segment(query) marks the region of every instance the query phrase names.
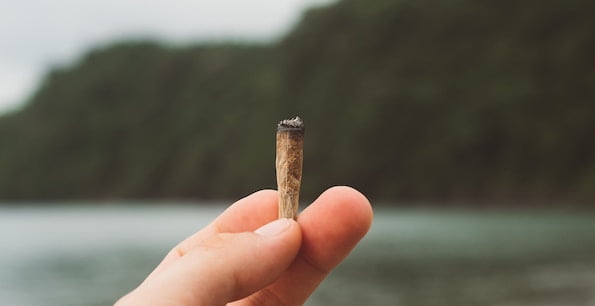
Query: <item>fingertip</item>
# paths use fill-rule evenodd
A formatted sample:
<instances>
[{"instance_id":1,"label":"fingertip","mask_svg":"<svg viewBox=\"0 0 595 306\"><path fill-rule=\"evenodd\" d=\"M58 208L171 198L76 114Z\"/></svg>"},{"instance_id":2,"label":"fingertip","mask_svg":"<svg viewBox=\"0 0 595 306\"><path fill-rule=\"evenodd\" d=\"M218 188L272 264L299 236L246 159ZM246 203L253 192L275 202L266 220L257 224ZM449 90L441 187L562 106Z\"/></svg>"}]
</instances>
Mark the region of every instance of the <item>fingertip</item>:
<instances>
[{"instance_id":1,"label":"fingertip","mask_svg":"<svg viewBox=\"0 0 595 306\"><path fill-rule=\"evenodd\" d=\"M225 210L213 223L217 232L233 232L252 231L264 224L276 219L278 215L278 211L277 207L278 199L277 191L269 189L265 189L253 193L237 201Z\"/></svg>"},{"instance_id":2,"label":"fingertip","mask_svg":"<svg viewBox=\"0 0 595 306\"><path fill-rule=\"evenodd\" d=\"M260 197L264 197L268 198L277 197L277 191L272 189L261 189L263 190L259 190L247 196L249 197L253 196Z\"/></svg>"},{"instance_id":3,"label":"fingertip","mask_svg":"<svg viewBox=\"0 0 595 306\"><path fill-rule=\"evenodd\" d=\"M308 207L298 216L298 222L302 230L302 254L321 270L330 270L343 259L368 231L372 223L373 213L370 203L366 197L353 188L345 186L339 186L330 188L324 192Z\"/></svg>"},{"instance_id":4,"label":"fingertip","mask_svg":"<svg viewBox=\"0 0 595 306\"><path fill-rule=\"evenodd\" d=\"M276 205L277 201L277 190L269 189L262 189L248 195L239 201L238 202L245 200L243 199L257 200L264 201L268 203L274 202Z\"/></svg>"},{"instance_id":5,"label":"fingertip","mask_svg":"<svg viewBox=\"0 0 595 306\"><path fill-rule=\"evenodd\" d=\"M374 215L371 204L367 197L353 187L347 186L334 186L323 192L315 202L322 201L331 209L339 211L341 215L344 219L353 221L352 225L359 227L364 235L369 229L372 223Z\"/></svg>"},{"instance_id":6,"label":"fingertip","mask_svg":"<svg viewBox=\"0 0 595 306\"><path fill-rule=\"evenodd\" d=\"M359 207L361 215L368 217L371 221L373 218L373 212L371 204L368 198L363 194L354 188L349 186L335 186L330 188L325 191L333 194L341 198L343 202L347 203L351 203L355 206Z\"/></svg>"}]
</instances>

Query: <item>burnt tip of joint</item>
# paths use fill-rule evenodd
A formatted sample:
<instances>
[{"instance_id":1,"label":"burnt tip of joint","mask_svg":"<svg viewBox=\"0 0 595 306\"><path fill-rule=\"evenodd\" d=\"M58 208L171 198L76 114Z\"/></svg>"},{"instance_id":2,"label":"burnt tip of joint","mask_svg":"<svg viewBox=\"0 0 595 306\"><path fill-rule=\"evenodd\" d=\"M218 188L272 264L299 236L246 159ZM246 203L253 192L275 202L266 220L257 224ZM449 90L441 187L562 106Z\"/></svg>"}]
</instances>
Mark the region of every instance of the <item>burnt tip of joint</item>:
<instances>
[{"instance_id":1,"label":"burnt tip of joint","mask_svg":"<svg viewBox=\"0 0 595 306\"><path fill-rule=\"evenodd\" d=\"M295 118L283 120L278 123L278 129L279 131L284 130L294 130L303 131L304 129L304 125L303 121L300 117L296 116Z\"/></svg>"}]
</instances>

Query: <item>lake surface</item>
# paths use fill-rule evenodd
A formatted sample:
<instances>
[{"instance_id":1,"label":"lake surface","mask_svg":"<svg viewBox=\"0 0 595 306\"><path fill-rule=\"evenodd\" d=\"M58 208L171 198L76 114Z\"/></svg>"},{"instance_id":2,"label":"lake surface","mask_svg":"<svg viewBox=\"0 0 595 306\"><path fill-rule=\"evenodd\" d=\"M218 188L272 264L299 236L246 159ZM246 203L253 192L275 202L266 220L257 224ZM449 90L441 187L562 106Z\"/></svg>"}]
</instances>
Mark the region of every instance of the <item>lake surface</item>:
<instances>
[{"instance_id":1,"label":"lake surface","mask_svg":"<svg viewBox=\"0 0 595 306\"><path fill-rule=\"evenodd\" d=\"M595 213L561 212L464 211L376 209L376 217L370 233L346 260L327 279L306 305L397 305L418 306L422 305L461 306L472 305L493 306L595 305ZM154 268L167 251L179 241L204 226L225 208L215 205L199 206L103 205L99 206L19 207L0 207L0 304L18 306L45 305L76 306L108 305L133 288Z\"/></svg>"}]
</instances>

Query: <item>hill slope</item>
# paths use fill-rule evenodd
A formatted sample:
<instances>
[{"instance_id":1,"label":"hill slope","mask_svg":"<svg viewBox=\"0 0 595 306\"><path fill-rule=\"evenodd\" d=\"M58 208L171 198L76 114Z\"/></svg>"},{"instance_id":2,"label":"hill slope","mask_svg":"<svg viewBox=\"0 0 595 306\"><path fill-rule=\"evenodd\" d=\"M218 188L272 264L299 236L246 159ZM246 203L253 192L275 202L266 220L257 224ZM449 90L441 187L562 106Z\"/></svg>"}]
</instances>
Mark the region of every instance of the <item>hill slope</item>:
<instances>
[{"instance_id":1,"label":"hill slope","mask_svg":"<svg viewBox=\"0 0 595 306\"><path fill-rule=\"evenodd\" d=\"M345 0L333 6L310 10L293 32L276 45L264 46L226 44L171 48L148 42L128 42L91 52L76 65L51 72L24 111L0 118L0 198L50 199L76 197L234 197L264 187L274 188L274 129L276 121L299 113L306 121L307 130L303 193L309 198L331 184L352 184L372 197L390 200L555 201L595 201L595 119L594 22L589 13L595 8L592 1L551 1L536 3L512 1L381 1Z\"/></svg>"}]
</instances>

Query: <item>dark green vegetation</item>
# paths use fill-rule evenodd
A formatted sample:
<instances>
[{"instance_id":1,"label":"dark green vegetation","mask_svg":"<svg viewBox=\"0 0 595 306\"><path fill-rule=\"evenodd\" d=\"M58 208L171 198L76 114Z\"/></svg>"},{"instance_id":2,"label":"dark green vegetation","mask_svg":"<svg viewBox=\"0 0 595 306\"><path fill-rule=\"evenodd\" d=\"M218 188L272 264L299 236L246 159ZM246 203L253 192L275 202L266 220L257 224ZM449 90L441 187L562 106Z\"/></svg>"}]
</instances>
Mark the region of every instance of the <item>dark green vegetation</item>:
<instances>
[{"instance_id":1,"label":"dark green vegetation","mask_svg":"<svg viewBox=\"0 0 595 306\"><path fill-rule=\"evenodd\" d=\"M91 52L75 65L52 70L24 110L0 117L0 199L108 198L113 197L235 197L264 187L274 187L274 134L276 121L298 114L304 118L307 127L303 192L310 198L331 184L350 184L374 198L402 200L562 202L591 202L595 200L595 35L594 2L586 0L528 1L461 0L457 1L380 1L346 0L330 7L310 10L293 32L275 45L210 44L176 48L145 42L122 43Z\"/></svg>"}]
</instances>

